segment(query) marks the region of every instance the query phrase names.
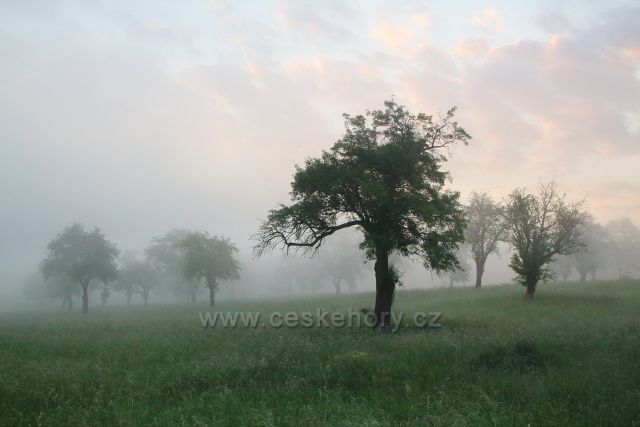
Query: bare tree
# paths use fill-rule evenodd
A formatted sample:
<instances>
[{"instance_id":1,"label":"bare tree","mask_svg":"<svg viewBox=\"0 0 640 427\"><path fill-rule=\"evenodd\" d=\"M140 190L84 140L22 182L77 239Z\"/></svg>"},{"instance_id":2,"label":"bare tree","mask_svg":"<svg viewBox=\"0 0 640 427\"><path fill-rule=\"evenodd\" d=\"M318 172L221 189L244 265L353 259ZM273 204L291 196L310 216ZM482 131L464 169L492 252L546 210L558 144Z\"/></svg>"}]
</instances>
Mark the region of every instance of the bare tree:
<instances>
[{"instance_id":1,"label":"bare tree","mask_svg":"<svg viewBox=\"0 0 640 427\"><path fill-rule=\"evenodd\" d=\"M581 235L581 227L589 217L583 206L583 202L569 203L565 201L565 196L558 194L554 183L540 185L538 194L529 194L523 189L517 189L507 198L503 215L508 233L508 239L513 248L513 253L510 266L516 273L518 282L526 287L526 297L533 298L539 280L547 281L551 277L551 271L548 266L553 260L556 255L567 255L583 250L585 245Z\"/></svg>"}]
</instances>

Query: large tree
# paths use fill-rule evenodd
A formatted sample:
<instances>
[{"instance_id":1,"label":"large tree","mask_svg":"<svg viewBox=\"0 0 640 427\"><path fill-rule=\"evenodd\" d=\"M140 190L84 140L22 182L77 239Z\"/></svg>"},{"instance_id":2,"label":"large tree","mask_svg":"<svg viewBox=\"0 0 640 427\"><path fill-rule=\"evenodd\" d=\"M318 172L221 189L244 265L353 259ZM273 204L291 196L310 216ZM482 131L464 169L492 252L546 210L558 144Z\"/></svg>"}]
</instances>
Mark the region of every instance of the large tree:
<instances>
[{"instance_id":1,"label":"large tree","mask_svg":"<svg viewBox=\"0 0 640 427\"><path fill-rule=\"evenodd\" d=\"M210 292L210 306L213 307L215 303L215 296L218 286L220 280L234 280L239 278L240 267L238 262L235 257L237 250L234 244L229 239L215 236L211 236L206 232L191 232L178 245L185 250L185 262L183 268L184 277L190 280L200 281L204 280Z\"/></svg>"},{"instance_id":2,"label":"large tree","mask_svg":"<svg viewBox=\"0 0 640 427\"><path fill-rule=\"evenodd\" d=\"M88 297L89 285L94 279L109 283L117 278L117 269L116 262L119 252L115 245L106 239L98 228L88 231L80 223L75 223L66 228L54 239L47 246L48 253L41 265L41 272L45 278L57 276L66 277L70 282L80 286L82 290L83 313L88 313Z\"/></svg>"},{"instance_id":3,"label":"large tree","mask_svg":"<svg viewBox=\"0 0 640 427\"><path fill-rule=\"evenodd\" d=\"M472 256L476 266L476 278L475 287L480 289L482 282L482 277L484 273L486 261L489 255L498 251L498 242L504 239L504 234L505 226L502 217L502 207L497 203L493 201L487 193L480 193L473 192L471 196L469 205L466 210L468 223L465 233L466 242L470 245Z\"/></svg>"},{"instance_id":4,"label":"large tree","mask_svg":"<svg viewBox=\"0 0 640 427\"><path fill-rule=\"evenodd\" d=\"M367 111L364 115L350 116L345 114L345 135L328 151L324 151L320 157L308 159L303 167L297 167L292 184L291 204L272 209L254 237L257 241L255 252L258 256L277 247L290 248L302 248L314 254L327 238L336 232L354 226L364 234L360 247L369 259L375 260L376 296L374 311L377 327L388 326L398 273L388 260L394 251L404 256L414 255L420 257L427 268L442 271L458 267L455 250L463 240L464 214L459 203L459 194L444 188L449 174L442 170L448 148L457 142L466 143L471 137L454 119L455 108L450 109L445 115L412 114L394 101L386 101L384 110Z\"/></svg>"},{"instance_id":5,"label":"large tree","mask_svg":"<svg viewBox=\"0 0 640 427\"><path fill-rule=\"evenodd\" d=\"M556 255L568 255L584 249L585 244L581 236L581 227L588 218L582 202L568 203L563 195L559 194L554 183L540 185L538 194L527 193L524 189L517 189L510 194L505 203L504 217L508 233L508 240L512 247L513 253L510 266L516 273L518 282L526 287L526 297L533 298L539 280L545 281L553 277L549 265Z\"/></svg>"}]
</instances>

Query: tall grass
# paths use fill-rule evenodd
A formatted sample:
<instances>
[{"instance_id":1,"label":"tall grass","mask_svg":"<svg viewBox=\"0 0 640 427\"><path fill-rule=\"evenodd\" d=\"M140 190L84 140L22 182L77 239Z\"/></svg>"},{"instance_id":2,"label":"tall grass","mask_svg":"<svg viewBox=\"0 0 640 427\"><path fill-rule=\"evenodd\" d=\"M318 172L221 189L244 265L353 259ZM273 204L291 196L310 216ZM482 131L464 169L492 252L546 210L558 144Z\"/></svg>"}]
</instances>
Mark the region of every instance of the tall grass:
<instances>
[{"instance_id":1,"label":"tall grass","mask_svg":"<svg viewBox=\"0 0 640 427\"><path fill-rule=\"evenodd\" d=\"M0 315L0 425L219 425L528 425L640 425L640 281L541 285L533 301L524 300L521 287L511 286L398 292L394 308L409 316L416 311L441 311L441 329L418 329L408 323L396 333L381 333L365 328L202 328L197 314L208 307L95 308L89 315L59 312ZM319 308L334 311L369 307L373 297L369 294L218 305L219 311L301 311Z\"/></svg>"}]
</instances>

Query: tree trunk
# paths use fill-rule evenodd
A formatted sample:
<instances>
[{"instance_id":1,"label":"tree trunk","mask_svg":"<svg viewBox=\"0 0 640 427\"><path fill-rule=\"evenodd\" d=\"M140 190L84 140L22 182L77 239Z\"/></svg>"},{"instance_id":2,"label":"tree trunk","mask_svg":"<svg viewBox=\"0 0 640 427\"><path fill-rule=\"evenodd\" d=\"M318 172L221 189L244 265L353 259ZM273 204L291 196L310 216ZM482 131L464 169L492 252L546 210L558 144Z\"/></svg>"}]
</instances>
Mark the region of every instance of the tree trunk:
<instances>
[{"instance_id":1,"label":"tree trunk","mask_svg":"<svg viewBox=\"0 0 640 427\"><path fill-rule=\"evenodd\" d=\"M63 308L68 307L66 308L70 311L74 310L73 309L72 294L70 293L69 293L65 295L63 301Z\"/></svg>"},{"instance_id":2,"label":"tree trunk","mask_svg":"<svg viewBox=\"0 0 640 427\"><path fill-rule=\"evenodd\" d=\"M148 292L143 292L142 294L144 305L147 306L148 300L149 295Z\"/></svg>"},{"instance_id":3,"label":"tree trunk","mask_svg":"<svg viewBox=\"0 0 640 427\"><path fill-rule=\"evenodd\" d=\"M580 282L586 282L587 274L586 272L580 272Z\"/></svg>"},{"instance_id":4,"label":"tree trunk","mask_svg":"<svg viewBox=\"0 0 640 427\"><path fill-rule=\"evenodd\" d=\"M389 254L387 250L382 249L378 249L376 255L376 260L374 268L376 280L376 296L374 312L375 320L374 327L379 328L385 328L390 327L391 311L395 289L395 284L389 268Z\"/></svg>"},{"instance_id":5,"label":"tree trunk","mask_svg":"<svg viewBox=\"0 0 640 427\"><path fill-rule=\"evenodd\" d=\"M132 294L129 292L127 292L126 295L126 304L129 305L130 305Z\"/></svg>"},{"instance_id":6,"label":"tree trunk","mask_svg":"<svg viewBox=\"0 0 640 427\"><path fill-rule=\"evenodd\" d=\"M341 279L334 279L333 282L336 292L336 294L341 294Z\"/></svg>"},{"instance_id":7,"label":"tree trunk","mask_svg":"<svg viewBox=\"0 0 640 427\"><path fill-rule=\"evenodd\" d=\"M533 298L536 290L536 285L538 284L534 281L528 281L526 285L526 292L525 297L531 299Z\"/></svg>"},{"instance_id":8,"label":"tree trunk","mask_svg":"<svg viewBox=\"0 0 640 427\"><path fill-rule=\"evenodd\" d=\"M82 287L83 292L82 299L83 304L82 313L84 313L84 314L88 313L88 301L89 303L88 296L88 283L84 284L83 282Z\"/></svg>"},{"instance_id":9,"label":"tree trunk","mask_svg":"<svg viewBox=\"0 0 640 427\"><path fill-rule=\"evenodd\" d=\"M475 260L476 264L476 277L475 288L481 288L482 282L482 278L484 271L484 262L481 261L483 260Z\"/></svg>"},{"instance_id":10,"label":"tree trunk","mask_svg":"<svg viewBox=\"0 0 640 427\"><path fill-rule=\"evenodd\" d=\"M190 290L191 304L195 305L197 301L197 296L196 289L193 287L192 286Z\"/></svg>"},{"instance_id":11,"label":"tree trunk","mask_svg":"<svg viewBox=\"0 0 640 427\"><path fill-rule=\"evenodd\" d=\"M215 304L215 296L217 285L214 283L209 284L208 282L208 286L210 291L209 300L209 304L211 308L213 308Z\"/></svg>"},{"instance_id":12,"label":"tree trunk","mask_svg":"<svg viewBox=\"0 0 640 427\"><path fill-rule=\"evenodd\" d=\"M453 288L454 286L454 274L455 273L451 272L449 286L449 288Z\"/></svg>"}]
</instances>

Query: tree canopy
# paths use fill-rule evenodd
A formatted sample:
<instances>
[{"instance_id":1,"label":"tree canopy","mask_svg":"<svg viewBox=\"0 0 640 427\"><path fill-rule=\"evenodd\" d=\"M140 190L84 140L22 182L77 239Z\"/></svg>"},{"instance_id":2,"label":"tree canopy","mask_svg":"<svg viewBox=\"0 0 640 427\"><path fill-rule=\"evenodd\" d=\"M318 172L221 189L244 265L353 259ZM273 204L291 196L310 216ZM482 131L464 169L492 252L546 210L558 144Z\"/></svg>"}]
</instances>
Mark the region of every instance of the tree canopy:
<instances>
[{"instance_id":1,"label":"tree canopy","mask_svg":"<svg viewBox=\"0 0 640 427\"><path fill-rule=\"evenodd\" d=\"M504 239L504 233L505 227L502 216L502 207L497 203L493 201L487 193L479 193L473 192L471 196L469 205L466 210L468 223L465 232L465 236L466 242L470 245L472 256L476 265L476 282L475 287L480 289L486 261L489 255L498 251L498 242Z\"/></svg>"},{"instance_id":2,"label":"tree canopy","mask_svg":"<svg viewBox=\"0 0 640 427\"><path fill-rule=\"evenodd\" d=\"M234 280L239 278L240 266L235 257L237 250L235 246L229 239L216 236L211 236L206 232L190 232L177 245L185 250L185 261L183 267L183 276L190 280L204 280L210 291L210 305L213 307L219 280Z\"/></svg>"},{"instance_id":3,"label":"tree canopy","mask_svg":"<svg viewBox=\"0 0 640 427\"><path fill-rule=\"evenodd\" d=\"M439 271L458 267L455 252L462 240L465 222L458 193L445 189L448 175L441 167L446 158L446 148L456 143L467 143L471 136L454 120L455 107L441 115L411 114L406 108L391 100L386 102L383 110L368 111L363 115L352 116L345 114L345 134L330 150L324 151L320 157L307 159L303 167L297 167L292 184L291 203L271 210L254 237L257 242L254 252L259 256L275 247L292 248L303 248L312 252L318 250L327 237L340 230L356 226L363 234L361 246L368 258L376 260L376 313L378 326L384 326L391 307L396 277L388 259L392 252L420 257L426 267Z\"/></svg>"},{"instance_id":4,"label":"tree canopy","mask_svg":"<svg viewBox=\"0 0 640 427\"><path fill-rule=\"evenodd\" d=\"M505 204L504 216L508 234L508 239L513 248L513 253L510 265L515 272L519 283L526 287L526 293L527 297L533 297L538 281L552 279L552 270L548 267L556 255L568 255L584 249L585 245L581 233L581 227L588 218L582 202L568 203L563 195L558 194L554 183L540 185L538 193L534 194L527 193L524 189L518 189L511 193Z\"/></svg>"},{"instance_id":5,"label":"tree canopy","mask_svg":"<svg viewBox=\"0 0 640 427\"><path fill-rule=\"evenodd\" d=\"M66 228L54 239L47 246L48 253L41 265L41 271L44 277L62 276L68 278L70 282L78 284L82 287L83 295L83 312L88 312L88 288L91 280L96 279L106 283L117 279L118 272L116 262L119 252L115 245L109 241L105 237L97 227L88 232L80 223L75 223Z\"/></svg>"}]
</instances>

